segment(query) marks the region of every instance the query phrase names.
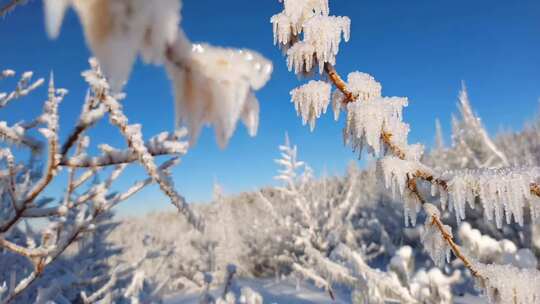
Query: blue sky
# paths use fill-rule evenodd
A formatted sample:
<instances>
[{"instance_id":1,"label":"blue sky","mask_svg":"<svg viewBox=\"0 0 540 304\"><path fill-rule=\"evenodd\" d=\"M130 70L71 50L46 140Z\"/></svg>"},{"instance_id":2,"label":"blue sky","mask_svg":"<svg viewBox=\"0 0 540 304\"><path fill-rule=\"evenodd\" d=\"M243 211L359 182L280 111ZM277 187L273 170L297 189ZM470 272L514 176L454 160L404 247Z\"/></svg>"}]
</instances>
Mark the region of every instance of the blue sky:
<instances>
[{"instance_id":1,"label":"blue sky","mask_svg":"<svg viewBox=\"0 0 540 304\"><path fill-rule=\"evenodd\" d=\"M491 133L504 129L519 130L525 121L534 117L537 111L540 92L540 2L536 0L521 1L465 0L447 1L419 0L333 0L330 4L332 14L349 16L352 20L352 41L341 45L337 68L343 75L356 70L370 73L382 83L384 96L408 96L411 103L404 116L412 127L410 141L431 145L434 132L434 120L439 117L448 137L450 114L456 112L456 98L462 79L466 82L475 109ZM197 202L210 200L213 181L220 182L227 193L252 190L258 187L275 183L272 178L277 168L272 160L278 156L277 145L281 143L286 131L299 147L300 157L308 162L318 173L341 174L348 162L357 158L341 141L342 122L335 123L329 113L319 121L314 134L302 125L289 101L289 91L300 83L293 74L289 73L279 50L272 45L272 30L268 18L281 10L278 0L184 0L182 26L193 41L205 41L221 46L242 47L255 49L274 62L274 73L271 81L258 95L261 105L261 122L258 137L250 138L243 127L239 127L226 150L220 150L214 140L213 130L205 129L197 144L174 171L174 179L178 189L189 201ZM28 5L20 7L0 22L1 51L0 68L10 68L18 71L33 70L40 76L46 76L53 70L58 85L69 89L70 93L61 107L64 136L75 122L86 88L79 73L87 67L88 51L77 19L73 11L66 15L59 39L49 40L45 34L41 1L33 0ZM138 62L125 89L128 96L124 106L132 122L142 122L146 135L173 129L174 123L171 87L162 68L144 65ZM122 212L132 214L169 207L166 200L154 186L121 207ZM14 119L38 112L46 93L44 88L32 96L0 113L0 119ZM99 124L91 133L97 141L123 146L123 142L114 129ZM120 187L143 175L140 169L131 169ZM62 184L51 187L51 194L62 190Z\"/></svg>"}]
</instances>

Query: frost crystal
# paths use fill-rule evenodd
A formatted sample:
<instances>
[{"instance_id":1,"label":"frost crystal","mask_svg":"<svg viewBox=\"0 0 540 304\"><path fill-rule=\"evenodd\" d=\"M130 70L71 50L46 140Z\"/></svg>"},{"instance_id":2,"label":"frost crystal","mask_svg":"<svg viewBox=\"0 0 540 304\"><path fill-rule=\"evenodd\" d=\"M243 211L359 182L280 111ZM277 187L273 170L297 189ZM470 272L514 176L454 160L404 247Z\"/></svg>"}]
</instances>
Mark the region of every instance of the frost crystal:
<instances>
[{"instance_id":1,"label":"frost crystal","mask_svg":"<svg viewBox=\"0 0 540 304\"><path fill-rule=\"evenodd\" d=\"M273 25L274 31L274 44L279 44L281 46L285 46L292 42L292 38L299 35L302 31L303 23L310 18L316 15L320 15L327 16L329 12L328 0L284 0L284 11L273 16L270 21Z\"/></svg>"},{"instance_id":2,"label":"frost crystal","mask_svg":"<svg viewBox=\"0 0 540 304\"><path fill-rule=\"evenodd\" d=\"M408 103L407 98L391 97L392 98L384 97L362 102L349 103L347 106L347 114L346 125L344 131L344 137L345 143L351 146L353 150L361 154L363 147L367 145L370 153L376 156L381 156L385 154L384 147L381 137L382 132L385 131L392 134L392 140L398 147L407 147L407 137L409 130L409 126L401 121L402 117L402 110Z\"/></svg>"},{"instance_id":3,"label":"frost crystal","mask_svg":"<svg viewBox=\"0 0 540 304\"><path fill-rule=\"evenodd\" d=\"M349 74L347 81L347 87L351 92L357 98L356 101L359 102L368 101L382 96L382 87L380 83L375 80L375 78L368 74L356 71ZM340 90L335 90L332 97L333 106L334 112L334 116L335 120L338 120L341 109L344 107L344 103L345 97Z\"/></svg>"},{"instance_id":4,"label":"frost crystal","mask_svg":"<svg viewBox=\"0 0 540 304\"><path fill-rule=\"evenodd\" d=\"M85 37L94 54L98 59L114 90L118 91L127 79L136 56L140 53L145 61L155 63L162 63L166 47L175 41L178 33L180 18L181 0L146 1L142 0L130 1L126 0L114 1L86 1L46 0L45 8L47 31L51 37L57 36L65 10L72 5L78 14L84 29Z\"/></svg>"},{"instance_id":5,"label":"frost crystal","mask_svg":"<svg viewBox=\"0 0 540 304\"><path fill-rule=\"evenodd\" d=\"M379 161L379 167L384 179L386 188L391 190L394 199L403 199L404 203L404 216L406 225L410 223L414 226L416 223L416 218L417 214L420 210L420 203L415 195L406 190L409 177L411 177L418 171L427 172L431 172L431 170L420 163L415 161L403 160L393 156L386 156Z\"/></svg>"},{"instance_id":6,"label":"frost crystal","mask_svg":"<svg viewBox=\"0 0 540 304\"><path fill-rule=\"evenodd\" d=\"M188 58L185 58L188 68L179 67L173 63L168 64L169 75L175 84L175 88L177 119L179 124L187 126L193 142L197 138L203 125L207 123L214 125L218 142L221 147L225 147L235 129L237 120L241 118L246 125L250 134L255 135L257 127L259 106L253 92L265 85L269 78L272 70L272 65L267 59L255 52L248 50L231 49L216 47L204 44L194 44Z\"/></svg>"},{"instance_id":7,"label":"frost crystal","mask_svg":"<svg viewBox=\"0 0 540 304\"><path fill-rule=\"evenodd\" d=\"M310 129L312 132L315 127L315 122L321 115L321 114L326 112L329 103L331 90L331 86L329 83L322 81L313 81L313 80L304 85L291 91L292 102L294 103L297 114L302 117L302 121L304 125L309 121Z\"/></svg>"},{"instance_id":8,"label":"frost crystal","mask_svg":"<svg viewBox=\"0 0 540 304\"><path fill-rule=\"evenodd\" d=\"M335 63L335 57L338 53L342 35L347 42L350 35L350 19L346 17L326 16L316 16L303 23L304 37L303 42L299 42L292 46L287 52L289 67L291 71L293 66L296 74L310 72L315 62L319 64L319 73L322 73L326 62L333 64Z\"/></svg>"},{"instance_id":9,"label":"frost crystal","mask_svg":"<svg viewBox=\"0 0 540 304\"><path fill-rule=\"evenodd\" d=\"M519 304L538 303L540 299L540 272L535 269L521 269L508 265L502 265L475 263L474 267L478 270L479 274L486 279L478 282L487 289L487 295L490 303L514 303Z\"/></svg>"},{"instance_id":10,"label":"frost crystal","mask_svg":"<svg viewBox=\"0 0 540 304\"><path fill-rule=\"evenodd\" d=\"M335 57L339 51L339 45L343 36L345 41L348 41L350 37L350 19L347 17L328 16L329 12L328 4L328 0L284 0L284 11L273 16L270 21L273 25L274 39L274 43L287 50L287 57L289 71L293 69L298 74L309 73L315 64L319 64L319 73L322 74L325 63L335 64ZM304 35L302 41L299 41L302 31Z\"/></svg>"},{"instance_id":11,"label":"frost crystal","mask_svg":"<svg viewBox=\"0 0 540 304\"><path fill-rule=\"evenodd\" d=\"M467 202L474 208L475 198L479 197L483 207L485 217L489 220L495 219L497 227L501 228L504 216L506 219L506 223L510 224L513 216L513 219L522 226L524 222L524 209L531 206L531 216L535 219L538 215L536 209L533 205L536 200L531 194L530 189L530 184L535 181L540 175L540 170L537 168L504 168L502 169L488 169L449 171L443 174L442 178L448 181L448 196L450 205L454 210L458 221L465 218L465 206Z\"/></svg>"},{"instance_id":12,"label":"frost crystal","mask_svg":"<svg viewBox=\"0 0 540 304\"><path fill-rule=\"evenodd\" d=\"M444 266L445 260L449 262L451 255L451 248L444 238L442 234L437 227L433 220L434 216L440 218L439 210L434 206L430 204L425 204L424 208L427 214L426 221L424 227L424 231L422 235L422 242L426 251L427 251L436 266L440 267ZM444 224L443 228L448 235L452 236L452 230L450 226Z\"/></svg>"},{"instance_id":13,"label":"frost crystal","mask_svg":"<svg viewBox=\"0 0 540 304\"><path fill-rule=\"evenodd\" d=\"M295 74L299 74L311 71L315 63L315 59L314 55L315 51L315 47L311 44L306 42L298 42L291 47L287 52L287 62L289 71L292 71L294 67Z\"/></svg>"}]
</instances>

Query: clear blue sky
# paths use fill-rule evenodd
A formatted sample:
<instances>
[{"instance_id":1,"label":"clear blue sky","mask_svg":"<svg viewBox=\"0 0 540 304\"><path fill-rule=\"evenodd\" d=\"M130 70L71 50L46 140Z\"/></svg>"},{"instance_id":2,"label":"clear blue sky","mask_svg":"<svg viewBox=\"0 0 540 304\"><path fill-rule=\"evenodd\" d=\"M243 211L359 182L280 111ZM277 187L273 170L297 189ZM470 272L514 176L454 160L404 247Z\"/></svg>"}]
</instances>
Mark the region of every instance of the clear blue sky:
<instances>
[{"instance_id":1,"label":"clear blue sky","mask_svg":"<svg viewBox=\"0 0 540 304\"><path fill-rule=\"evenodd\" d=\"M445 1L421 0L334 0L330 2L332 15L348 15L352 20L352 40L341 46L337 67L342 74L357 70L373 74L383 85L383 94L387 96L409 96L411 103L404 116L413 129L409 141L431 145L434 132L434 119L440 118L448 137L450 113L455 112L456 97L462 80L466 81L474 107L492 134L501 128L519 130L524 121L533 117L537 111L540 92L540 2L536 0L520 1L467 0ZM184 0L182 26L193 41L209 41L215 45L252 48L274 61L275 72L272 79L258 95L261 105L261 122L258 137L250 138L242 126L238 129L226 150L220 150L214 141L213 130L206 129L197 144L173 172L177 188L192 202L210 200L213 180L221 183L228 194L272 184L276 168L272 160L278 155L277 148L287 130L300 150L300 157L310 163L318 173L341 174L349 161L356 158L341 142L342 123L334 123L330 113L320 120L314 133L302 126L289 101L289 91L299 84L295 76L287 71L280 51L272 45L272 30L268 18L281 10L278 0ZM88 51L77 19L73 11L66 16L59 39L52 41L45 35L41 1L31 0L29 4L18 8L0 23L0 68L10 68L20 71L31 69L43 77L53 70L58 85L70 89L70 94L62 105L64 135L74 123L86 89L79 75L87 66ZM173 128L173 110L171 89L163 69L137 63L125 91L129 94L124 106L132 122L142 122L146 136ZM152 187L123 206L122 211L131 213L168 207L165 198ZM39 111L37 104L45 98L44 88L38 94L1 112L0 117L10 119ZM91 133L98 139L120 147L123 143L114 130L101 125ZM142 177L142 171L132 168L129 178ZM57 185L52 189L61 190L63 186Z\"/></svg>"}]
</instances>

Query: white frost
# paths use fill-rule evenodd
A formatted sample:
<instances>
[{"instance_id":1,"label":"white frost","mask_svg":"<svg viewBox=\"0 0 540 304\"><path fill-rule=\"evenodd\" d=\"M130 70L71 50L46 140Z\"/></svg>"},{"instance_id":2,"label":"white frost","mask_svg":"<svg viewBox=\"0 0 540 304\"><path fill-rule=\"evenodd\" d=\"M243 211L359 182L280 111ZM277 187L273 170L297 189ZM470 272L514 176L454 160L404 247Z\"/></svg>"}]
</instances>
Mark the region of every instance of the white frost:
<instances>
[{"instance_id":1,"label":"white frost","mask_svg":"<svg viewBox=\"0 0 540 304\"><path fill-rule=\"evenodd\" d=\"M187 126L192 140L196 140L203 125L210 124L214 126L218 143L221 147L225 147L236 127L237 122L241 117L251 135L255 135L258 124L258 116L259 106L253 92L264 86L270 77L272 70L272 64L260 54L249 50L222 48L204 44L194 44L191 51L187 57L182 58L183 62L180 66L174 62L169 62L167 66L170 77L174 83L178 124Z\"/></svg>"},{"instance_id":2,"label":"white frost","mask_svg":"<svg viewBox=\"0 0 540 304\"><path fill-rule=\"evenodd\" d=\"M316 121L322 114L326 112L329 103L331 90L331 86L329 83L322 81L316 81L312 80L306 84L294 89L290 92L292 101L294 103L297 114L302 117L302 121L304 126L308 121L312 132L314 130Z\"/></svg>"},{"instance_id":3,"label":"white frost","mask_svg":"<svg viewBox=\"0 0 540 304\"><path fill-rule=\"evenodd\" d=\"M536 181L540 175L540 170L537 168L503 168L501 169L482 169L474 170L468 169L462 170L450 171L443 173L442 178L448 181L448 192L449 202L455 213L458 221L465 219L465 208L467 201L474 209L475 198L479 197L483 207L485 217L489 220L495 220L497 227L501 228L503 223L503 218L506 218L506 223L510 225L512 218L522 226L524 222L524 209L528 208L532 209L531 215L534 219L539 216L535 206L537 199L530 193L530 184Z\"/></svg>"}]
</instances>

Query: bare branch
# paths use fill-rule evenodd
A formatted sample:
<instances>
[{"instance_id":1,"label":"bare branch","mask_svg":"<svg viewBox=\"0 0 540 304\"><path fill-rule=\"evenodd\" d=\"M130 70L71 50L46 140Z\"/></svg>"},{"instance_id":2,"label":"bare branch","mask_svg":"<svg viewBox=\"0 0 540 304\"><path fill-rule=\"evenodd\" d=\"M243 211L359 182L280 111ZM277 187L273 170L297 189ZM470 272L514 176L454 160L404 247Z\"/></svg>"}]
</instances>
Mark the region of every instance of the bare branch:
<instances>
[{"instance_id":1,"label":"bare branch","mask_svg":"<svg viewBox=\"0 0 540 304\"><path fill-rule=\"evenodd\" d=\"M5 17L8 13L12 12L17 6L24 4L28 1L26 0L10 0L9 2L2 7L0 9L0 18L1 18Z\"/></svg>"}]
</instances>

